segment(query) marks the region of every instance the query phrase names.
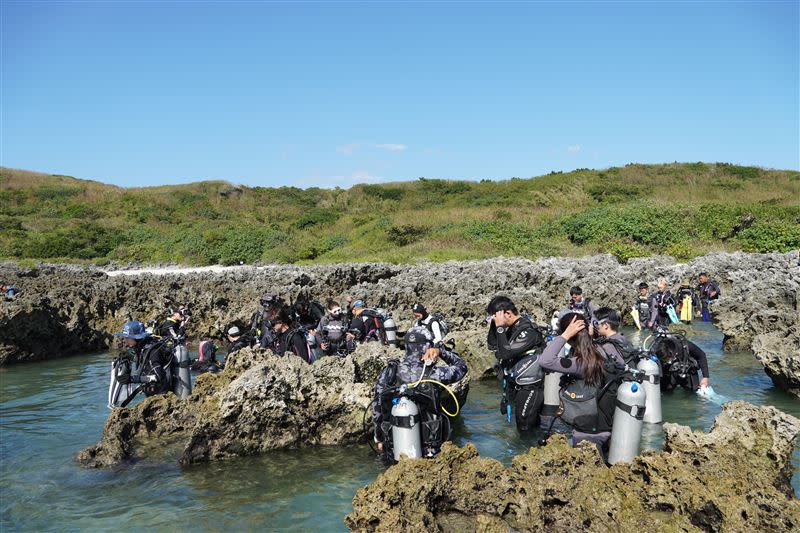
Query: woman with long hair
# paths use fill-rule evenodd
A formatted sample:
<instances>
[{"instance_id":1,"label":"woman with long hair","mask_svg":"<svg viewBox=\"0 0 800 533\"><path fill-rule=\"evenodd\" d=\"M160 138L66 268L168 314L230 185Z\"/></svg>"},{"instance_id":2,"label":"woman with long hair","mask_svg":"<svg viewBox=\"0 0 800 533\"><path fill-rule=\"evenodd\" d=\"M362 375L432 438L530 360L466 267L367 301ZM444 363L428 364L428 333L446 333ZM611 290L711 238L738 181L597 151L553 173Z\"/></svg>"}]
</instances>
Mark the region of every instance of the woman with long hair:
<instances>
[{"instance_id":1,"label":"woman with long hair","mask_svg":"<svg viewBox=\"0 0 800 533\"><path fill-rule=\"evenodd\" d=\"M592 329L585 316L579 313L570 312L562 316L559 321L560 330L564 333L557 337L547 346L540 359L540 366L546 370L564 373L562 380L562 391L567 383L577 383L585 390L592 390L598 394L606 384L606 366L607 356L592 340ZM591 430L570 426L573 445L583 440L595 443L604 455L606 444L610 437L610 429L613 413L615 393L608 388L597 403L596 427ZM560 353L567 343L571 348L568 357L559 357ZM562 408L564 396L562 392Z\"/></svg>"}]
</instances>

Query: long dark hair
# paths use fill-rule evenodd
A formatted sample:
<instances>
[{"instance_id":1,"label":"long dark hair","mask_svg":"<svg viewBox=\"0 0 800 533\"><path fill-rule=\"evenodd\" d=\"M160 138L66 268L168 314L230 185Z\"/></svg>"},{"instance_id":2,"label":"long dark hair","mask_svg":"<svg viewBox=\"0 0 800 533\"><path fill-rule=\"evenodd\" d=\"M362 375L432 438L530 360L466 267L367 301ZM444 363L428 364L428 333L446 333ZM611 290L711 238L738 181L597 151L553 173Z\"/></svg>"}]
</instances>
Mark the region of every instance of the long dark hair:
<instances>
[{"instance_id":1,"label":"long dark hair","mask_svg":"<svg viewBox=\"0 0 800 533\"><path fill-rule=\"evenodd\" d=\"M605 358L604 356L595 345L589 333L587 324L587 328L580 331L570 339L569 343L572 349L570 355L576 357L583 373L583 378L586 383L596 386L602 386L604 383L604 378L603 369ZM571 322L577 317L578 320L587 321L582 313L568 313L561 318L559 322L560 331L565 331Z\"/></svg>"}]
</instances>

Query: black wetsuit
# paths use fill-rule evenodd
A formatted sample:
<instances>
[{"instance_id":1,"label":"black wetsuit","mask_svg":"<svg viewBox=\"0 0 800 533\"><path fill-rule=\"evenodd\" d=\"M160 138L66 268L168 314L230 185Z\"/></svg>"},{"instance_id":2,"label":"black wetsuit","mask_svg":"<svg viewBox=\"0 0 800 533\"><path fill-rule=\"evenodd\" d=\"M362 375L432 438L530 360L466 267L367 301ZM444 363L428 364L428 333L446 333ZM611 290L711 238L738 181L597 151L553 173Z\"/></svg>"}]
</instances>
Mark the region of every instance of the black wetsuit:
<instances>
[{"instance_id":1,"label":"black wetsuit","mask_svg":"<svg viewBox=\"0 0 800 533\"><path fill-rule=\"evenodd\" d=\"M313 361L305 335L302 331L295 329L290 329L282 333L277 334L271 350L277 355L282 356L287 352L291 352L310 364Z\"/></svg>"},{"instance_id":2,"label":"black wetsuit","mask_svg":"<svg viewBox=\"0 0 800 533\"><path fill-rule=\"evenodd\" d=\"M679 386L691 391L698 390L700 380L697 373L699 369L704 377L708 379L709 373L707 357L704 351L694 343L682 337L676 336L670 336L658 339L652 349L658 356L663 370L663 376L661 380L661 388L665 391L669 391Z\"/></svg>"},{"instance_id":3,"label":"black wetsuit","mask_svg":"<svg viewBox=\"0 0 800 533\"><path fill-rule=\"evenodd\" d=\"M180 322L170 317L165 320L158 328L157 335L164 339L184 340L185 336L185 322Z\"/></svg>"},{"instance_id":4,"label":"black wetsuit","mask_svg":"<svg viewBox=\"0 0 800 533\"><path fill-rule=\"evenodd\" d=\"M494 344L496 351L496 356L502 368L510 368L527 353L538 348L543 348L545 343L540 331L526 317L522 317L506 328L490 328L489 337L494 333L494 338L488 338L487 343L490 347Z\"/></svg>"},{"instance_id":5,"label":"black wetsuit","mask_svg":"<svg viewBox=\"0 0 800 533\"><path fill-rule=\"evenodd\" d=\"M675 306L675 301L670 291L666 290L663 292L657 292L652 295L650 301L650 316L648 320L648 327L654 327L659 326L664 327L668 327L671 322L667 310L670 305Z\"/></svg>"},{"instance_id":6,"label":"black wetsuit","mask_svg":"<svg viewBox=\"0 0 800 533\"><path fill-rule=\"evenodd\" d=\"M228 351L228 355L236 352L244 348L253 347L256 343L256 339L249 334L242 335L232 343Z\"/></svg>"}]
</instances>

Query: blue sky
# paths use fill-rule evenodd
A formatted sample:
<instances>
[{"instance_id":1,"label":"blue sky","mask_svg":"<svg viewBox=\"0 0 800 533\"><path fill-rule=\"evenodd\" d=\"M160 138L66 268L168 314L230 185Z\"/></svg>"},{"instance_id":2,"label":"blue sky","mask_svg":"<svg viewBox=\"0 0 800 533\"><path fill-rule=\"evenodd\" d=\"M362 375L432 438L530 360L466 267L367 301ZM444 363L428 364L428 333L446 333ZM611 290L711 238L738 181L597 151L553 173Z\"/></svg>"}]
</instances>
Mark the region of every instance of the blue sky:
<instances>
[{"instance_id":1,"label":"blue sky","mask_svg":"<svg viewBox=\"0 0 800 533\"><path fill-rule=\"evenodd\" d=\"M800 2L759 2L491 3L59 2L2 0L2 132L0 164L130 186L222 179L251 185L348 186L360 182L413 180L421 176L454 179L505 179L583 167L600 168L632 162L721 161L800 170Z\"/></svg>"}]
</instances>

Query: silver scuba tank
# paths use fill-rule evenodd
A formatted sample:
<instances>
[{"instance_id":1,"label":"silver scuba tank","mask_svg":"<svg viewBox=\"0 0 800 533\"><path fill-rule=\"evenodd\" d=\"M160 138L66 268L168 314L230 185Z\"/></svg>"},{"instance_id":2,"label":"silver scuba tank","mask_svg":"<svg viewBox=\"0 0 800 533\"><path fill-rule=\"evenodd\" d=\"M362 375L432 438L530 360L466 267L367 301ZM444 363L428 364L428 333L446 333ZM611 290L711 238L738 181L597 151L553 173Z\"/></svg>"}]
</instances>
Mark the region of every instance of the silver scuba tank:
<instances>
[{"instance_id":1,"label":"silver scuba tank","mask_svg":"<svg viewBox=\"0 0 800 533\"><path fill-rule=\"evenodd\" d=\"M110 383L108 393L108 401L107 406L112 409L121 405L130 395L132 391L132 387L131 384L121 384L117 378L117 369L118 359L111 364Z\"/></svg>"},{"instance_id":2,"label":"silver scuba tank","mask_svg":"<svg viewBox=\"0 0 800 533\"><path fill-rule=\"evenodd\" d=\"M616 405L613 418L608 461L611 465L621 461L630 461L638 455L640 445L643 423L642 419L645 413L646 395L644 388L639 383L626 381L620 384L617 390Z\"/></svg>"},{"instance_id":3,"label":"silver scuba tank","mask_svg":"<svg viewBox=\"0 0 800 533\"><path fill-rule=\"evenodd\" d=\"M395 461L399 461L401 455L411 459L422 457L421 428L419 410L415 403L407 397L403 396L396 401L391 410L392 420L392 429L393 453Z\"/></svg>"},{"instance_id":4,"label":"silver scuba tank","mask_svg":"<svg viewBox=\"0 0 800 533\"><path fill-rule=\"evenodd\" d=\"M647 423L659 423L663 422L661 400L660 377L660 368L657 362L657 356L650 356L652 357L641 359L637 365L637 369L644 371L647 377L642 384L646 394L646 409L643 421Z\"/></svg>"},{"instance_id":5,"label":"silver scuba tank","mask_svg":"<svg viewBox=\"0 0 800 533\"><path fill-rule=\"evenodd\" d=\"M398 343L397 338L397 325L395 321L390 317L384 320L383 325L387 344L391 346L397 347Z\"/></svg>"},{"instance_id":6,"label":"silver scuba tank","mask_svg":"<svg viewBox=\"0 0 800 533\"><path fill-rule=\"evenodd\" d=\"M181 399L185 399L191 394L192 386L191 382L190 365L188 350L185 345L181 344L175 347L173 356L172 375L173 392Z\"/></svg>"},{"instance_id":7,"label":"silver scuba tank","mask_svg":"<svg viewBox=\"0 0 800 533\"><path fill-rule=\"evenodd\" d=\"M560 381L563 374L558 372L550 372L545 374L544 381L544 389L543 406L541 415L551 417L556 415L559 409L560 403L559 393L560 391Z\"/></svg>"}]
</instances>

